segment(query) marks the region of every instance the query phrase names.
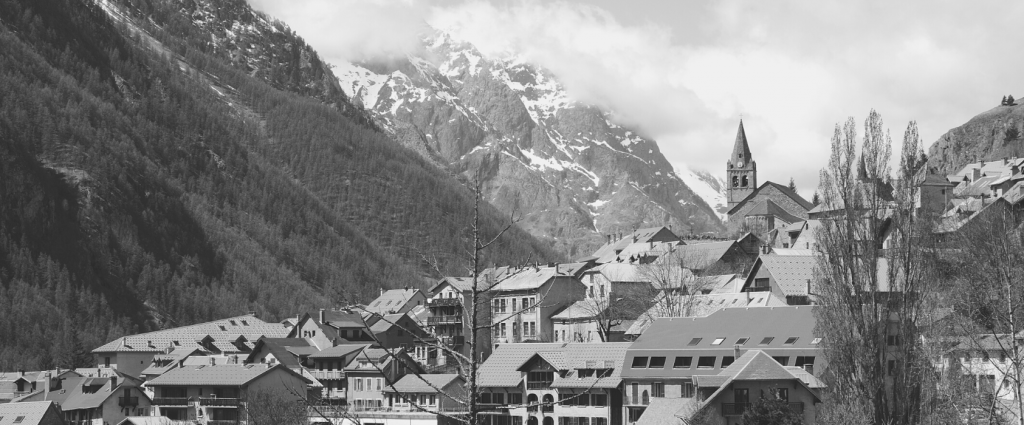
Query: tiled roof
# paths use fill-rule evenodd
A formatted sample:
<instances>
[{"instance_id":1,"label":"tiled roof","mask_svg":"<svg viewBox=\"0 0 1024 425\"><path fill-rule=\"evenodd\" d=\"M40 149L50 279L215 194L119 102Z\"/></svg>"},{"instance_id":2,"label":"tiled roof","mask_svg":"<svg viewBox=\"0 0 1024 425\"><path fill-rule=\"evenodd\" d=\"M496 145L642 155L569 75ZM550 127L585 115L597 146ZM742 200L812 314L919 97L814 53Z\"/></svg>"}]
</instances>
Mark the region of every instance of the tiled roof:
<instances>
[{"instance_id":1,"label":"tiled roof","mask_svg":"<svg viewBox=\"0 0 1024 425\"><path fill-rule=\"evenodd\" d=\"M556 277L555 267L542 267L536 268L528 266L527 267L510 272L508 277L503 278L493 289L497 291L511 291L533 289L539 288L552 279Z\"/></svg>"},{"instance_id":2,"label":"tiled roof","mask_svg":"<svg viewBox=\"0 0 1024 425\"><path fill-rule=\"evenodd\" d=\"M0 404L0 425L13 425L18 417L23 417L22 421L17 423L21 425L35 425L40 423L48 411L54 404L49 401L41 401L37 402L4 403ZM56 417L60 419L61 415L55 410Z\"/></svg>"},{"instance_id":3,"label":"tiled roof","mask_svg":"<svg viewBox=\"0 0 1024 425\"><path fill-rule=\"evenodd\" d=\"M196 386L200 385L207 386L221 385L226 386L242 386L275 369L280 369L292 374L296 373L282 365L269 366L265 365L216 365L212 366L188 366L171 370L147 382L147 386Z\"/></svg>"},{"instance_id":4,"label":"tiled roof","mask_svg":"<svg viewBox=\"0 0 1024 425\"><path fill-rule=\"evenodd\" d=\"M235 341L239 336L243 336L249 341L255 341L262 337L284 337L289 332L289 328L279 323L267 323L251 315L243 315L209 322L140 334L119 338L93 350L92 353L117 352L162 352L169 348L198 349L202 347L196 342L209 335L216 343ZM246 345L251 347L251 342Z\"/></svg>"},{"instance_id":5,"label":"tiled roof","mask_svg":"<svg viewBox=\"0 0 1024 425\"><path fill-rule=\"evenodd\" d=\"M778 190L783 194L790 198L806 211L810 210L815 206L807 201L794 191L783 185L769 181L768 180L738 203L726 213L731 215L747 204L751 200L755 198L763 190L769 187L773 187Z\"/></svg>"},{"instance_id":6,"label":"tiled roof","mask_svg":"<svg viewBox=\"0 0 1024 425\"><path fill-rule=\"evenodd\" d=\"M391 387L384 388L385 393L395 392L402 393L439 393L438 389L443 389L455 381L462 381L462 378L457 374L421 374L417 376L416 374L408 374L403 377Z\"/></svg>"},{"instance_id":7,"label":"tiled roof","mask_svg":"<svg viewBox=\"0 0 1024 425\"><path fill-rule=\"evenodd\" d=\"M808 295L808 283L813 282L814 272L817 267L817 257L813 255L800 256L796 255L773 255L769 254L760 256L757 261L770 272L785 295ZM749 276L754 276L753 271Z\"/></svg>"},{"instance_id":8,"label":"tiled roof","mask_svg":"<svg viewBox=\"0 0 1024 425\"><path fill-rule=\"evenodd\" d=\"M650 403L646 408L641 416L634 425L660 425L677 423L679 421L674 417L676 412L686 409L695 409L698 405L697 398L693 397L687 398L677 398L655 397L650 399Z\"/></svg>"},{"instance_id":9,"label":"tiled roof","mask_svg":"<svg viewBox=\"0 0 1024 425\"><path fill-rule=\"evenodd\" d=\"M629 245L633 243L641 243L645 244L652 240L657 234L664 231L666 236L671 234L673 238L678 239L670 230L664 227L654 227L639 229L623 236L623 238L613 241L602 246L588 258L596 259L606 257L610 253L614 255L615 251L623 250Z\"/></svg>"},{"instance_id":10,"label":"tiled roof","mask_svg":"<svg viewBox=\"0 0 1024 425\"><path fill-rule=\"evenodd\" d=\"M392 289L382 293L378 298L367 304L366 311L382 314L399 311L418 294L423 294L419 289Z\"/></svg>"},{"instance_id":11,"label":"tiled roof","mask_svg":"<svg viewBox=\"0 0 1024 425\"><path fill-rule=\"evenodd\" d=\"M670 241L660 242L649 241L645 242L640 242L630 243L622 248L607 252L606 254L596 259L597 264L610 263L620 261L625 261L632 258L637 259L648 256L652 256L656 257L671 251L673 248L681 243L680 241ZM621 251L617 253L614 251Z\"/></svg>"},{"instance_id":12,"label":"tiled roof","mask_svg":"<svg viewBox=\"0 0 1024 425\"><path fill-rule=\"evenodd\" d=\"M358 351L368 346L368 344L345 344L331 347L330 347L310 355L309 358L313 359L324 358L338 358L346 356L356 351Z\"/></svg>"},{"instance_id":13,"label":"tiled roof","mask_svg":"<svg viewBox=\"0 0 1024 425\"><path fill-rule=\"evenodd\" d=\"M705 406L711 403L720 394L727 390L729 383L736 381L762 381L795 380L799 382L810 391L810 387L798 377L792 374L790 370L780 364L767 354L759 350L751 350L744 353L729 366L721 371L717 376L729 378L725 381L720 383L713 379L705 380L698 379L698 385L709 384L709 386L718 388L713 394L706 399ZM676 416L682 416L678 412Z\"/></svg>"},{"instance_id":14,"label":"tiled roof","mask_svg":"<svg viewBox=\"0 0 1024 425\"><path fill-rule=\"evenodd\" d=\"M774 216L779 218L788 223L796 223L802 221L802 219L791 214L770 199L764 199L746 212L746 216Z\"/></svg>"},{"instance_id":15,"label":"tiled roof","mask_svg":"<svg viewBox=\"0 0 1024 425\"><path fill-rule=\"evenodd\" d=\"M728 308L721 309L705 317L683 318L659 318L630 346L630 351L643 350L709 348L715 338L725 338L721 346L727 348L732 347L739 338L744 337L750 338L745 347L782 347L788 337L798 337L794 343L785 346L795 348L818 348L812 342L815 338L814 329L815 323L814 306L787 306L782 307ZM765 345L759 344L764 337L775 337ZM690 345L692 338L703 338L696 344Z\"/></svg>"},{"instance_id":16,"label":"tiled roof","mask_svg":"<svg viewBox=\"0 0 1024 425\"><path fill-rule=\"evenodd\" d=\"M550 318L554 320L561 320L584 319L592 318L604 310L606 303L593 299L578 300Z\"/></svg>"},{"instance_id":17,"label":"tiled roof","mask_svg":"<svg viewBox=\"0 0 1024 425\"><path fill-rule=\"evenodd\" d=\"M655 304L644 314L639 317L626 331L626 335L639 335L646 331L654 320L661 318L676 317L677 314L688 314L683 317L704 317L723 309L729 308L752 307L784 307L788 305L785 300L780 298L769 292L741 293L731 292L733 293L716 293L701 295L684 296L684 306L676 306L675 311L667 311L663 304Z\"/></svg>"},{"instance_id":18,"label":"tiled roof","mask_svg":"<svg viewBox=\"0 0 1024 425\"><path fill-rule=\"evenodd\" d=\"M676 250L669 254L659 258L676 258L682 261L683 266L691 269L702 270L720 261L727 252L736 245L736 241L722 241L720 242L698 243L678 246Z\"/></svg>"},{"instance_id":19,"label":"tiled roof","mask_svg":"<svg viewBox=\"0 0 1024 425\"><path fill-rule=\"evenodd\" d=\"M640 269L640 265L636 264L622 263L609 263L599 265L592 269L593 272L599 273L611 282L649 282L650 279L643 276Z\"/></svg>"},{"instance_id":20,"label":"tiled roof","mask_svg":"<svg viewBox=\"0 0 1024 425\"><path fill-rule=\"evenodd\" d=\"M310 343L306 340L302 338L261 338L256 344L252 352L246 360L246 363L254 363L253 356L264 348L271 353L278 362L290 368L297 368L301 366L296 354L288 348L298 347L303 348L310 348Z\"/></svg>"},{"instance_id":21,"label":"tiled roof","mask_svg":"<svg viewBox=\"0 0 1024 425\"><path fill-rule=\"evenodd\" d=\"M137 385L121 381L115 388L111 388L110 378L80 377L78 378L68 378L62 381L62 389L47 393L41 390L22 398L18 402L52 401L58 404L63 411L86 409L94 409L100 407L104 401L113 395L120 394L121 388L126 386L133 387Z\"/></svg>"},{"instance_id":22,"label":"tiled roof","mask_svg":"<svg viewBox=\"0 0 1024 425\"><path fill-rule=\"evenodd\" d=\"M193 424L193 421L181 421L171 420L165 416L128 416L116 425L180 425Z\"/></svg>"},{"instance_id":23,"label":"tiled roof","mask_svg":"<svg viewBox=\"0 0 1024 425\"><path fill-rule=\"evenodd\" d=\"M499 345L479 369L479 385L483 387L513 387L519 385L524 375L516 370L525 362L541 352L561 352L565 360L565 366L569 371L565 378L557 378L553 386L568 388L611 388L617 386L621 381L622 364L625 352L631 343L523 343ZM587 368L606 368L607 365L612 369L611 375L604 378L576 378L576 369Z\"/></svg>"},{"instance_id":24,"label":"tiled roof","mask_svg":"<svg viewBox=\"0 0 1024 425\"><path fill-rule=\"evenodd\" d=\"M390 314L383 316L383 318L375 322L370 328L371 333L375 335L385 332L390 329L398 323L398 321L405 317L404 312L399 314Z\"/></svg>"}]
</instances>

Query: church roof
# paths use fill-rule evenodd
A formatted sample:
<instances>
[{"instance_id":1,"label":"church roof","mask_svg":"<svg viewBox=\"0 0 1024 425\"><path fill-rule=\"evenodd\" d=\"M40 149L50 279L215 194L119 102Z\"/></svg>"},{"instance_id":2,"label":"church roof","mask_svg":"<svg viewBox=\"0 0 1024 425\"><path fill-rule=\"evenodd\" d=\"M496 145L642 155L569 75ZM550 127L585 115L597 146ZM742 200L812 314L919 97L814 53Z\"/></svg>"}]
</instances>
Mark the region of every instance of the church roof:
<instances>
[{"instance_id":1,"label":"church roof","mask_svg":"<svg viewBox=\"0 0 1024 425\"><path fill-rule=\"evenodd\" d=\"M751 155L744 129L742 120L741 118L738 128L732 156L730 161L734 161L742 155L742 157L745 163L751 161Z\"/></svg>"},{"instance_id":2,"label":"church roof","mask_svg":"<svg viewBox=\"0 0 1024 425\"><path fill-rule=\"evenodd\" d=\"M727 214L731 216L750 201L754 199L763 190L769 187L773 187L793 200L803 208L805 212L810 210L815 206L807 201L794 191L784 185L769 181L767 181L730 209Z\"/></svg>"},{"instance_id":3,"label":"church roof","mask_svg":"<svg viewBox=\"0 0 1024 425\"><path fill-rule=\"evenodd\" d=\"M794 216L770 199L765 199L749 210L746 215L749 216L774 216L779 218L788 223L795 223L802 222L804 219Z\"/></svg>"}]
</instances>

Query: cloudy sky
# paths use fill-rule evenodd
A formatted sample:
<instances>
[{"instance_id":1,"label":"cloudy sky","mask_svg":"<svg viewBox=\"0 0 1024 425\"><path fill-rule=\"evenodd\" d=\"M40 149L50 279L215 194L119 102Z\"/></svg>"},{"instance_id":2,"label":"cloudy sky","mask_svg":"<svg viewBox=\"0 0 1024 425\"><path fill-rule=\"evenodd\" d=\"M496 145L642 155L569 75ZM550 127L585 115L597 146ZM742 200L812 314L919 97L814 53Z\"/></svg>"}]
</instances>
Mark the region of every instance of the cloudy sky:
<instances>
[{"instance_id":1,"label":"cloudy sky","mask_svg":"<svg viewBox=\"0 0 1024 425\"><path fill-rule=\"evenodd\" d=\"M837 0L793 1L693 1L581 0L577 1L249 0L257 8L286 22L332 63L404 54L414 48L423 21L473 43L486 55L515 50L559 76L572 97L613 110L620 120L653 137L676 168L703 169L722 176L739 118L743 119L761 178L786 183L792 176L802 193L809 196L826 161L833 126L853 115L860 123L873 107L884 117L898 151L907 122L917 120L926 148L947 130L996 105L1005 93L1024 97L1020 76L1024 63L1017 27L1024 17L1024 1L859 1Z\"/></svg>"}]
</instances>

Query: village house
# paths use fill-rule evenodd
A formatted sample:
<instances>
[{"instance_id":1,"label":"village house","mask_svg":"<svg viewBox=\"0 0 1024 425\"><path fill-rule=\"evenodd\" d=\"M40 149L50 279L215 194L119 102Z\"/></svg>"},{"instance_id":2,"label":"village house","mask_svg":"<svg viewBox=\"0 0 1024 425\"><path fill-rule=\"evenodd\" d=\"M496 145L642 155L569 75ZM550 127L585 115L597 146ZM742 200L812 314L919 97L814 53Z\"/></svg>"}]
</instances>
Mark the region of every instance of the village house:
<instances>
[{"instance_id":1,"label":"village house","mask_svg":"<svg viewBox=\"0 0 1024 425\"><path fill-rule=\"evenodd\" d=\"M264 364L260 365L223 365L182 367L173 369L146 383L153 389L155 396L152 401L153 415L166 417L172 420L186 420L209 424L232 422L243 425L247 423L246 402L249 396L258 393L268 393L286 399L298 400L307 398L307 387L311 381L285 366Z\"/></svg>"},{"instance_id":2,"label":"village house","mask_svg":"<svg viewBox=\"0 0 1024 425\"><path fill-rule=\"evenodd\" d=\"M717 375L750 350L763 351L782 366L800 369L812 374L822 368L819 344L821 339L814 334L815 321L813 305L796 307L730 308L721 309L704 317L658 319L628 348L622 373L623 384L624 424L637 424L654 399L669 399L657 402L658 412L677 411L692 404L697 394L698 380L710 375Z\"/></svg>"},{"instance_id":3,"label":"village house","mask_svg":"<svg viewBox=\"0 0 1024 425\"><path fill-rule=\"evenodd\" d=\"M625 332L630 326L650 305L657 292L644 272L647 266L636 263L609 263L598 265L583 272L581 279L585 287L584 297L553 316L554 342L608 342L623 341Z\"/></svg>"},{"instance_id":4,"label":"village house","mask_svg":"<svg viewBox=\"0 0 1024 425\"><path fill-rule=\"evenodd\" d=\"M343 369L347 385L346 397L350 411L378 411L383 409L385 400L384 389L399 380L408 373L423 373L422 368L402 349L391 350L379 348L365 347L356 355L354 360L347 364Z\"/></svg>"},{"instance_id":5,"label":"village house","mask_svg":"<svg viewBox=\"0 0 1024 425\"><path fill-rule=\"evenodd\" d=\"M726 308L735 308L782 307L788 305L785 300L770 293L732 292L723 292L719 293L699 294L688 295L684 294L668 294L660 296L649 310L637 318L626 331L624 336L626 340L634 341L647 330L654 321L660 318L675 317L681 318L688 317L703 317ZM673 301L668 301L666 297L673 297Z\"/></svg>"},{"instance_id":6,"label":"village house","mask_svg":"<svg viewBox=\"0 0 1024 425\"><path fill-rule=\"evenodd\" d=\"M245 356L251 351L253 343L263 337L285 337L290 330L282 324L265 322L252 315L243 315L209 322L140 334L119 338L93 350L99 366L107 368L114 368L131 376L140 377L143 370L150 366L156 356L184 350L180 353L191 353L197 350L205 354L226 356L235 355Z\"/></svg>"},{"instance_id":7,"label":"village house","mask_svg":"<svg viewBox=\"0 0 1024 425\"><path fill-rule=\"evenodd\" d=\"M138 416L148 414L151 403L150 398L142 391L137 381L127 381L115 375L104 377L63 377L45 385L30 394L15 400L15 403L49 401L56 404L65 420L69 423L99 425L106 423L117 423L129 416Z\"/></svg>"},{"instance_id":8,"label":"village house","mask_svg":"<svg viewBox=\"0 0 1024 425\"><path fill-rule=\"evenodd\" d=\"M491 356L480 367L478 384L480 388L479 401L488 410L481 423L497 425L542 425L587 423L594 425L621 424L621 376L623 358L629 342L587 344L565 343L504 344L497 347Z\"/></svg>"},{"instance_id":9,"label":"village house","mask_svg":"<svg viewBox=\"0 0 1024 425\"><path fill-rule=\"evenodd\" d=\"M66 424L62 417L60 412L53 402L47 401L41 401L37 402L9 403L0 403L0 425L62 425Z\"/></svg>"},{"instance_id":10,"label":"village house","mask_svg":"<svg viewBox=\"0 0 1024 425\"><path fill-rule=\"evenodd\" d=\"M412 423L422 425L456 424L461 423L446 416L465 413L468 409L464 403L466 399L465 381L456 374L426 374L420 375L408 374L392 385L388 385L384 390L387 401L382 408L375 410L363 410L353 413L351 423L390 425L406 425Z\"/></svg>"},{"instance_id":11,"label":"village house","mask_svg":"<svg viewBox=\"0 0 1024 425\"><path fill-rule=\"evenodd\" d=\"M473 279L468 277L445 277L431 288L428 303L429 315L427 319L428 331L435 339L435 344L439 344L452 351L473 358L466 340L471 327L470 312L463 307L471 303ZM429 354L431 348L417 347L416 358L428 358L427 367L436 366L453 365L455 361L450 353L443 351L433 356ZM477 333L479 357L484 359L490 352L490 331L484 330ZM490 322L491 313L488 303L478 308L477 315L480 322ZM482 294L484 302L488 299L489 294Z\"/></svg>"},{"instance_id":12,"label":"village house","mask_svg":"<svg viewBox=\"0 0 1024 425\"><path fill-rule=\"evenodd\" d=\"M380 296L366 305L363 309L366 313L374 313L378 315L382 315L408 313L416 307L424 307L428 298L426 294L420 289L405 288L401 289L382 290Z\"/></svg>"},{"instance_id":13,"label":"village house","mask_svg":"<svg viewBox=\"0 0 1024 425\"><path fill-rule=\"evenodd\" d=\"M994 398L1006 401L1016 400L1013 386L1016 381L1014 369L1012 348L1014 343L1012 334L974 334L965 336L941 338L933 342L945 348L940 356L932 362L937 373L947 378L944 382L954 382L962 386L961 390L965 390L988 402Z\"/></svg>"},{"instance_id":14,"label":"village house","mask_svg":"<svg viewBox=\"0 0 1024 425\"><path fill-rule=\"evenodd\" d=\"M818 257L809 251L803 251L795 255L783 254L769 254L758 257L751 269L742 287L742 292L758 293L769 293L791 305L805 305L813 303L815 297L813 284L815 271L818 264Z\"/></svg>"},{"instance_id":15,"label":"village house","mask_svg":"<svg viewBox=\"0 0 1024 425\"><path fill-rule=\"evenodd\" d=\"M803 370L785 367L761 350L751 350L737 356L735 361L716 375L697 375L694 380L697 396L686 399L685 404L673 413L674 418L664 414L665 410L652 405L637 423L641 425L683 424L691 423L693 418L698 415L705 420L727 424L740 424L743 413L761 399L771 399L785 402L788 408L799 415L803 424L812 425L816 423L817 406L821 401L820 392L823 385L818 379ZM672 406L668 399L663 399L660 403L671 410Z\"/></svg>"},{"instance_id":16,"label":"village house","mask_svg":"<svg viewBox=\"0 0 1024 425\"><path fill-rule=\"evenodd\" d=\"M349 310L333 310L321 309L315 313L306 313L297 317L295 326L285 336L289 338L305 338L316 347L321 350L340 344L355 342L373 342L373 336L369 329L370 325L364 320L364 316L357 311Z\"/></svg>"},{"instance_id":17,"label":"village house","mask_svg":"<svg viewBox=\"0 0 1024 425\"><path fill-rule=\"evenodd\" d=\"M14 399L20 398L45 387L47 385L54 385L55 381L63 378L76 377L82 376L74 370L62 370L58 369L47 371L32 371L0 372L0 403L8 402Z\"/></svg>"},{"instance_id":18,"label":"village house","mask_svg":"<svg viewBox=\"0 0 1024 425\"><path fill-rule=\"evenodd\" d=\"M751 233L747 233L736 240L732 240L698 243L677 246L674 250L663 255L654 261L655 268L660 264L677 266L686 269L692 274L698 276L704 276L730 274L744 274L751 264L761 251L762 241Z\"/></svg>"},{"instance_id":19,"label":"village house","mask_svg":"<svg viewBox=\"0 0 1024 425\"><path fill-rule=\"evenodd\" d=\"M554 323L551 317L573 303L584 298L585 287L579 278L587 263L573 263L571 264L551 264L545 267L537 266L527 266L506 270L505 274L494 278L495 283L491 289L491 314L492 328L491 343L496 344L533 341L552 341L554 337Z\"/></svg>"},{"instance_id":20,"label":"village house","mask_svg":"<svg viewBox=\"0 0 1024 425\"><path fill-rule=\"evenodd\" d=\"M369 345L366 344L343 344L319 351L310 355L308 359L312 363L310 373L323 385L320 399L323 404L336 405L342 405L347 404L347 380L344 371L345 367L352 363L359 353Z\"/></svg>"},{"instance_id":21,"label":"village house","mask_svg":"<svg viewBox=\"0 0 1024 425\"><path fill-rule=\"evenodd\" d=\"M592 255L582 258L578 262L594 262L598 264L603 264L617 262L629 262L630 256L637 262L643 257L652 259L676 245L682 244L682 240L667 227L654 227L650 228L637 229L624 235L620 232L615 234L606 234L606 243L597 249Z\"/></svg>"},{"instance_id":22,"label":"village house","mask_svg":"<svg viewBox=\"0 0 1024 425\"><path fill-rule=\"evenodd\" d=\"M244 360L244 364L281 364L301 374L304 365L310 365L309 356L319 352L310 342L302 338L261 338L254 345L252 350Z\"/></svg>"}]
</instances>

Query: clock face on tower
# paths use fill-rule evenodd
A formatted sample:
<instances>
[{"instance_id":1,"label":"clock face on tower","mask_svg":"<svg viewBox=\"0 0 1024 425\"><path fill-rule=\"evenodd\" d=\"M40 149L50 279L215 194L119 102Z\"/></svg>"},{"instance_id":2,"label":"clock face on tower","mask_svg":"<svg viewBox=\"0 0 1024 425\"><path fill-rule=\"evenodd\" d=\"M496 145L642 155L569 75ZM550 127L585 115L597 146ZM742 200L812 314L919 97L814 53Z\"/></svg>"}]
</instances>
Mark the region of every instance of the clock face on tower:
<instances>
[{"instance_id":1,"label":"clock face on tower","mask_svg":"<svg viewBox=\"0 0 1024 425\"><path fill-rule=\"evenodd\" d=\"M742 168L744 166L744 162L741 160L739 161L738 162L737 167Z\"/></svg>"}]
</instances>

